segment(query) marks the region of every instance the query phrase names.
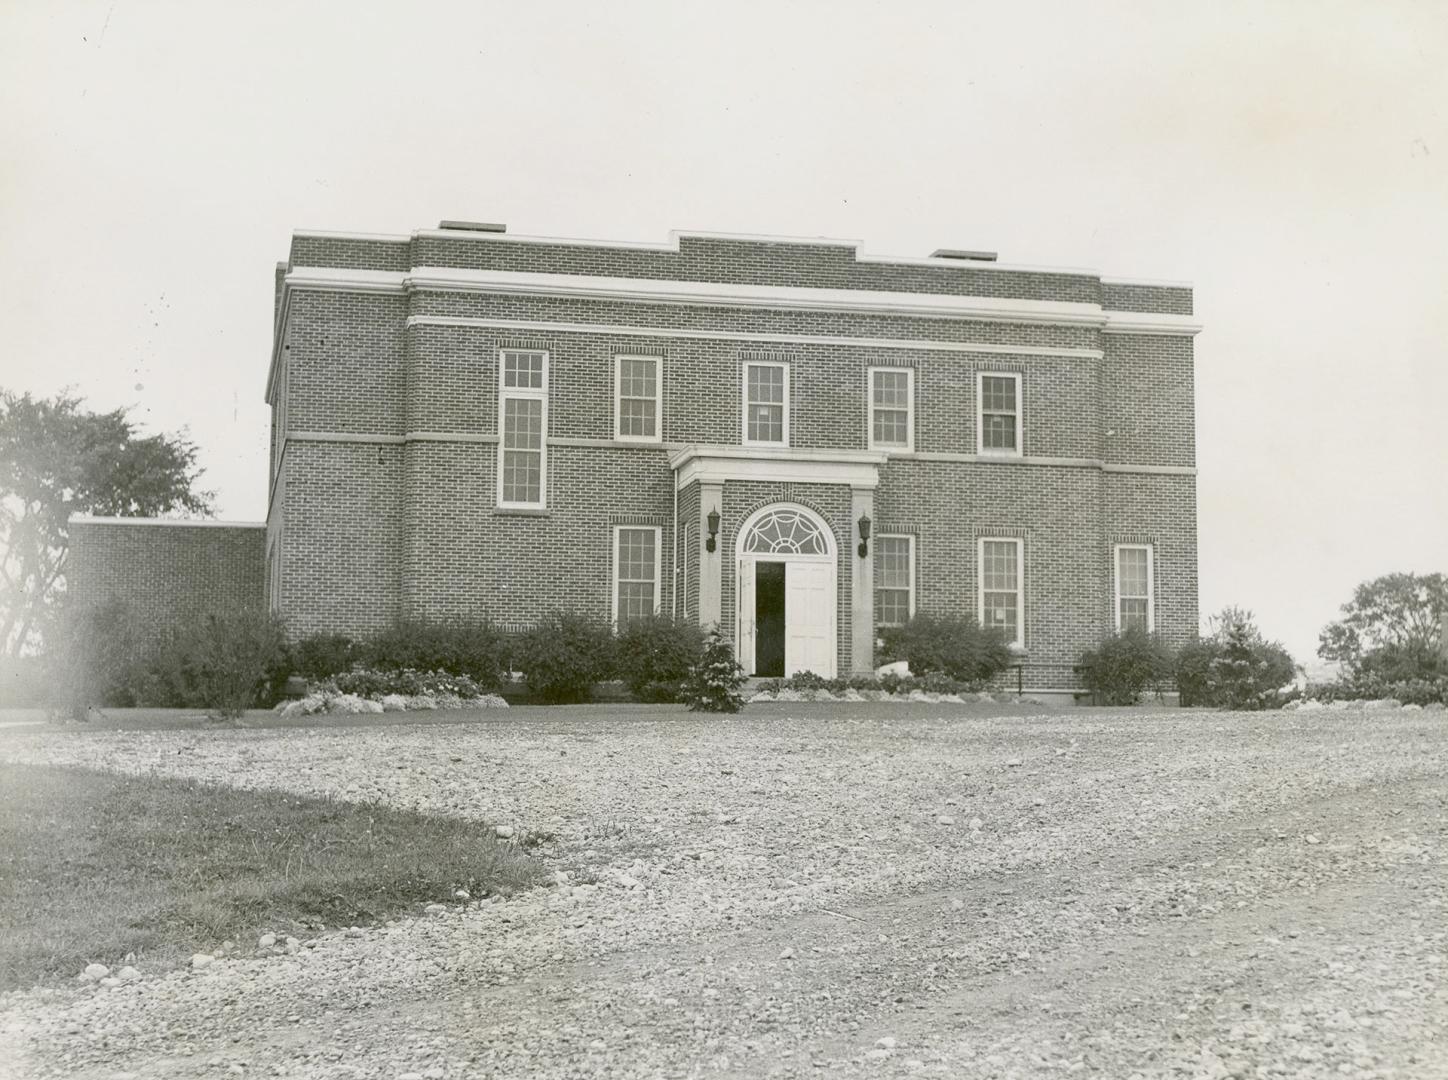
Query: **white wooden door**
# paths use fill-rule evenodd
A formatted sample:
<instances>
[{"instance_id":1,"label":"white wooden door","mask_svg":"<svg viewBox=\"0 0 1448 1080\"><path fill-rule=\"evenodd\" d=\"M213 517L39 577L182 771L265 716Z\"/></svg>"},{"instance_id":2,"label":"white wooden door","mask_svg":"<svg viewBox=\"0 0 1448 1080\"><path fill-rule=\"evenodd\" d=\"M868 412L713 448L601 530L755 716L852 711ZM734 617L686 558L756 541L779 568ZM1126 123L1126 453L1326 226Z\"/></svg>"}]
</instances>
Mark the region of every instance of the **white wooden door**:
<instances>
[{"instance_id":1,"label":"white wooden door","mask_svg":"<svg viewBox=\"0 0 1448 1080\"><path fill-rule=\"evenodd\" d=\"M738 632L738 651L737 660L746 673L753 674L755 665L755 634L756 622L755 563L753 559L742 559L739 564L737 580L738 585L736 601Z\"/></svg>"},{"instance_id":2,"label":"white wooden door","mask_svg":"<svg viewBox=\"0 0 1448 1080\"><path fill-rule=\"evenodd\" d=\"M788 563L786 573L786 627L785 656L786 676L808 670L825 678L834 678L836 673L835 615L834 606L834 566L831 562L794 560ZM751 639L751 661L753 656L753 643ZM751 605L753 595L751 574Z\"/></svg>"}]
</instances>

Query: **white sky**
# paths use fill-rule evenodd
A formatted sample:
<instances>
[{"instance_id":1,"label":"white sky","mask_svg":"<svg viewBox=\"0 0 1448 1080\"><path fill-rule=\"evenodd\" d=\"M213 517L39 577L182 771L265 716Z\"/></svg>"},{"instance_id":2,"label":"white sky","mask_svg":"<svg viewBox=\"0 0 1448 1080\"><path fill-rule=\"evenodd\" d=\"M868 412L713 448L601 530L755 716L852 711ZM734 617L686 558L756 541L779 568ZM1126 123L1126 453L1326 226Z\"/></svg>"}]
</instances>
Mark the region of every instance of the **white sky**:
<instances>
[{"instance_id":1,"label":"white sky","mask_svg":"<svg viewBox=\"0 0 1448 1080\"><path fill-rule=\"evenodd\" d=\"M1193 280L1204 333L1196 340L1202 612L1242 603L1303 662L1313 660L1317 632L1360 580L1393 570L1448 570L1448 7L1436 2L1190 4L812 3L343 4L8 0L0 9L0 384L46 395L69 385L98 409L129 404L148 429L190 428L225 518L262 519L268 418L262 398L271 331L272 271L295 227L402 233L449 218L503 221L516 233L662 241L671 228L862 238L869 253L919 256L941 246L998 250L1005 262L1096 268L1111 275Z\"/></svg>"}]
</instances>

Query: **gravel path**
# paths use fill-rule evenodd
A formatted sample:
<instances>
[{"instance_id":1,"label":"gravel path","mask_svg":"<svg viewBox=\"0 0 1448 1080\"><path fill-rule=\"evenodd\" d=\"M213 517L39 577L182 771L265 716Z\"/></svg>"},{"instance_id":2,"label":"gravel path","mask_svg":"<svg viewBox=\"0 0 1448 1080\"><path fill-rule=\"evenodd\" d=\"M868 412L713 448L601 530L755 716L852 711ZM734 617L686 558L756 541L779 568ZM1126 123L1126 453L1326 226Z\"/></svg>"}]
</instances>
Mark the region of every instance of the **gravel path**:
<instances>
[{"instance_id":1,"label":"gravel path","mask_svg":"<svg viewBox=\"0 0 1448 1080\"><path fill-rule=\"evenodd\" d=\"M554 837L540 852L565 883L504 902L480 902L362 932L326 935L294 956L224 958L201 972L151 973L137 985L18 993L0 1000L0 1064L21 1077L277 1076L311 1078L820 1076L1448 1077L1448 719L1442 714L1250 714L1097 710L989 718L955 707L778 705L731 720L662 717L636 721L565 709L448 726L184 732L6 732L0 759L98 766L369 800L476 818Z\"/></svg>"}]
</instances>

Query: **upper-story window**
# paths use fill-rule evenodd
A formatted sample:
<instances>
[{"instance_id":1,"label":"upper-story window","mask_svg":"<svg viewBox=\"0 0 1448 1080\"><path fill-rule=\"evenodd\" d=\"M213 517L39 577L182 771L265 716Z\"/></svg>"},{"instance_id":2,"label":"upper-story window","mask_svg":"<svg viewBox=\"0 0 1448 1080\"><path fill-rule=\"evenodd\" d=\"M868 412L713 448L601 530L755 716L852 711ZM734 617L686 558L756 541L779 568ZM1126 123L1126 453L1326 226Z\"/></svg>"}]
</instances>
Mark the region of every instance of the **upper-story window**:
<instances>
[{"instance_id":1,"label":"upper-story window","mask_svg":"<svg viewBox=\"0 0 1448 1080\"><path fill-rule=\"evenodd\" d=\"M880 534L874 539L875 557L875 624L882 627L902 626L913 616L915 608L914 573L914 538L909 535Z\"/></svg>"},{"instance_id":2,"label":"upper-story window","mask_svg":"<svg viewBox=\"0 0 1448 1080\"><path fill-rule=\"evenodd\" d=\"M743 406L744 422L743 441L745 445L766 445L787 446L789 442L789 369L786 363L750 361L744 364L744 399Z\"/></svg>"},{"instance_id":3,"label":"upper-story window","mask_svg":"<svg viewBox=\"0 0 1448 1080\"><path fill-rule=\"evenodd\" d=\"M661 441L662 360L655 356L617 356L615 360L615 437L622 440L656 442Z\"/></svg>"},{"instance_id":4,"label":"upper-story window","mask_svg":"<svg viewBox=\"0 0 1448 1080\"><path fill-rule=\"evenodd\" d=\"M981 538L979 545L979 620L982 627L1002 630L1010 643L1024 644L1024 619L1022 553L1022 541L1017 538Z\"/></svg>"},{"instance_id":5,"label":"upper-story window","mask_svg":"<svg viewBox=\"0 0 1448 1080\"><path fill-rule=\"evenodd\" d=\"M875 449L913 450L914 424L913 392L914 370L909 368L877 367L869 369L870 389L870 424L869 447Z\"/></svg>"},{"instance_id":6,"label":"upper-story window","mask_svg":"<svg viewBox=\"0 0 1448 1080\"><path fill-rule=\"evenodd\" d=\"M510 508L542 508L546 506L547 352L532 350L503 350L500 356L499 406L498 506Z\"/></svg>"},{"instance_id":7,"label":"upper-story window","mask_svg":"<svg viewBox=\"0 0 1448 1080\"><path fill-rule=\"evenodd\" d=\"M977 408L978 452L985 455L999 455L1018 456L1022 455L1021 422L1021 375L1014 373L981 372L977 377Z\"/></svg>"},{"instance_id":8,"label":"upper-story window","mask_svg":"<svg viewBox=\"0 0 1448 1080\"><path fill-rule=\"evenodd\" d=\"M1154 631L1154 574L1152 545L1120 544L1115 546L1116 624L1117 631L1140 630L1150 633Z\"/></svg>"}]
</instances>

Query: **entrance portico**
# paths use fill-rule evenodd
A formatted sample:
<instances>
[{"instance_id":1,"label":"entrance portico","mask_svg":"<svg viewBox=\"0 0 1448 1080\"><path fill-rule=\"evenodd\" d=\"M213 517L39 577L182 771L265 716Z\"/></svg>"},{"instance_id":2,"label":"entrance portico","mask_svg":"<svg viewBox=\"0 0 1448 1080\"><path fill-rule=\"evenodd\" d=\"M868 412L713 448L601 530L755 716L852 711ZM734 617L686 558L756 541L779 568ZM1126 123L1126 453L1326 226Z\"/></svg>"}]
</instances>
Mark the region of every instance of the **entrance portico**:
<instances>
[{"instance_id":1,"label":"entrance portico","mask_svg":"<svg viewBox=\"0 0 1448 1080\"><path fill-rule=\"evenodd\" d=\"M825 677L873 671L873 558L856 552L859 521L873 514L874 493L886 455L879 452L688 446L670 456L680 500L679 527L689 551L680 559L682 596L697 596L697 606L686 599L682 610L696 615L701 625L718 627L733 641L739 661L750 675L781 676L808 670Z\"/></svg>"}]
</instances>

